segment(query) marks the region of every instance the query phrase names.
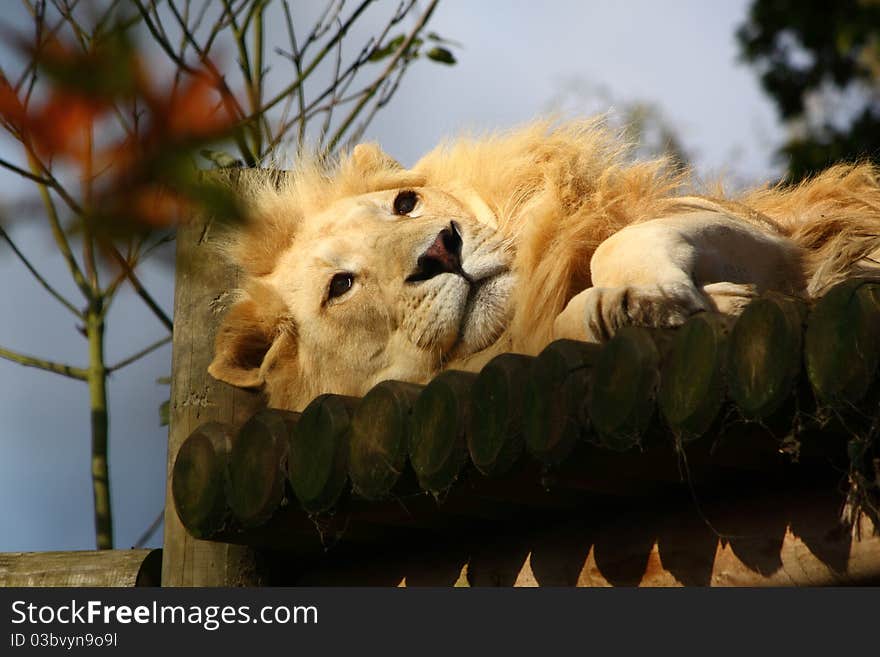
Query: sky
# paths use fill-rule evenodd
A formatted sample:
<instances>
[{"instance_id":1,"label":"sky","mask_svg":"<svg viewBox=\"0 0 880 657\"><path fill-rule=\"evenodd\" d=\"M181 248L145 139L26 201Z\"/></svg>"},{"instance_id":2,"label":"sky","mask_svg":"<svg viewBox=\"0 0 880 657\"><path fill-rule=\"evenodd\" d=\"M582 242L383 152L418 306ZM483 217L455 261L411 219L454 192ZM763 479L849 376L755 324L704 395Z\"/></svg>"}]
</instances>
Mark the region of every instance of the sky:
<instances>
[{"instance_id":1,"label":"sky","mask_svg":"<svg viewBox=\"0 0 880 657\"><path fill-rule=\"evenodd\" d=\"M363 139L380 143L387 152L408 166L441 139L460 133L506 129L547 113L563 94L567 115L611 109L607 104L652 101L677 130L701 178L727 177L742 183L759 183L778 176L782 168L772 155L786 135L769 100L761 92L756 73L738 61L734 32L748 13L746 0L591 1L441 0L429 28L463 45L454 51L459 63L451 68L422 60L413 65L390 104L379 113ZM88 394L86 384L0 360L0 551L91 549L94 545L90 474ZM113 375L110 382L110 461L116 547L130 547L161 510L164 503L167 431L159 425L158 405L168 397L168 387L155 382L170 372L171 348L167 347ZM42 291L5 245L0 243L0 347L84 366L86 344L67 311ZM6 228L46 276L71 298L77 293L52 245L48 229L18 206L15 217L8 217L10 203L30 190L26 184L0 171L0 202ZM108 363L116 362L165 335L163 327L128 289L123 290L110 313L107 335ZM169 315L173 304L173 270L167 253L138 270L146 286ZM396 4L382 0L349 35L353 44L372 31ZM291 3L306 23L324 4L316 1ZM2 15L0 27L18 29L27 24L19 9ZM0 140L0 157L15 161L21 157L7 140ZM279 23L269 27L269 38L285 42ZM290 74L280 68L273 71L273 82L280 85ZM565 90L603 90L589 98ZM161 530L151 537L148 546L161 546Z\"/></svg>"}]
</instances>

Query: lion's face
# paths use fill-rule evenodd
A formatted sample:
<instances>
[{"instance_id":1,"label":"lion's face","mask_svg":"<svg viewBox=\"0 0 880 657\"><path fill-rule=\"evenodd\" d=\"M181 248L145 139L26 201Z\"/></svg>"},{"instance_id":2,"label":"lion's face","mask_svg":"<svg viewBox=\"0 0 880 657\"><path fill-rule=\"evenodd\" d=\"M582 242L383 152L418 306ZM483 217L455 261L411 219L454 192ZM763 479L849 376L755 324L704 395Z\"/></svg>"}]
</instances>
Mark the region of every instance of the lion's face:
<instances>
[{"instance_id":1,"label":"lion's face","mask_svg":"<svg viewBox=\"0 0 880 657\"><path fill-rule=\"evenodd\" d=\"M378 382L387 379L426 381L447 362L481 351L496 341L508 323L513 282L511 256L494 227L478 220L466 205L448 193L424 187L381 191L342 199L315 216L306 217L290 247L281 253L272 272L257 281L261 291L246 301L259 316L258 320L245 313L245 329L263 333L262 340L242 342L233 307L218 337L217 356L210 370L215 377L239 385L264 385L271 405L299 409L319 392L361 395ZM230 366L246 365L250 375L246 382L230 371Z\"/></svg>"}]
</instances>

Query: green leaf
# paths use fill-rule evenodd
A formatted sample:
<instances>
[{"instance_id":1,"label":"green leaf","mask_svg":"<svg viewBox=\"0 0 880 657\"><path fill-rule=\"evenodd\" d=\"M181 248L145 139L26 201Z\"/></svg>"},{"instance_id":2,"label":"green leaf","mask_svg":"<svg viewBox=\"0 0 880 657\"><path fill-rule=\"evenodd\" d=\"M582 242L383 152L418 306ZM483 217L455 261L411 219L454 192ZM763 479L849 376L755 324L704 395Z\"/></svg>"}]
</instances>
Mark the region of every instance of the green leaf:
<instances>
[{"instance_id":1,"label":"green leaf","mask_svg":"<svg viewBox=\"0 0 880 657\"><path fill-rule=\"evenodd\" d=\"M369 56L368 60L372 62L377 62L386 58L392 54L402 45L405 40L406 36L401 33L383 46L377 46Z\"/></svg>"},{"instance_id":2,"label":"green leaf","mask_svg":"<svg viewBox=\"0 0 880 657\"><path fill-rule=\"evenodd\" d=\"M449 65L455 65L456 60L452 53L448 49L440 47L435 47L427 52L427 57L432 60L441 63Z\"/></svg>"}]
</instances>

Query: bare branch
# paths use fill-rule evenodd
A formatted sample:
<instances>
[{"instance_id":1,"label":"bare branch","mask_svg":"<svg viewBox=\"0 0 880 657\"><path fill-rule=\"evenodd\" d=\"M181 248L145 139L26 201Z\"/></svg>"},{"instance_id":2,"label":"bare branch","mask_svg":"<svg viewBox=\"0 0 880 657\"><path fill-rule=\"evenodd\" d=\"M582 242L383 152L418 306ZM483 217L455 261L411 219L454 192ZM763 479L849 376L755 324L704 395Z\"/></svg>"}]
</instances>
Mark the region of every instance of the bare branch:
<instances>
[{"instance_id":1,"label":"bare branch","mask_svg":"<svg viewBox=\"0 0 880 657\"><path fill-rule=\"evenodd\" d=\"M150 538L157 530L162 523L164 518L164 507L152 522L136 541L132 548L137 549L144 547L146 545Z\"/></svg>"},{"instance_id":2,"label":"bare branch","mask_svg":"<svg viewBox=\"0 0 880 657\"><path fill-rule=\"evenodd\" d=\"M21 168L11 163L4 159L0 158L0 166L9 170L25 178L33 181L37 183L48 187L52 187L52 182L48 179Z\"/></svg>"},{"instance_id":3,"label":"bare branch","mask_svg":"<svg viewBox=\"0 0 880 657\"><path fill-rule=\"evenodd\" d=\"M246 117L245 121L251 121L266 113L287 97L291 93L302 86L303 82L333 49L338 41L344 37L350 27L370 4L370 0L363 0L342 25L314 59L304 69L297 79L264 104L260 111L250 116Z\"/></svg>"},{"instance_id":4,"label":"bare branch","mask_svg":"<svg viewBox=\"0 0 880 657\"><path fill-rule=\"evenodd\" d=\"M52 296L77 317L82 319L83 313L76 308L73 304L51 286L45 279L33 266L30 262L18 248L6 231L0 225L0 235L8 244L15 254L41 286Z\"/></svg>"},{"instance_id":5,"label":"bare branch","mask_svg":"<svg viewBox=\"0 0 880 657\"><path fill-rule=\"evenodd\" d=\"M122 254L115 247L111 246L110 251L117 263L122 267L125 274L135 291L154 314L166 327L169 331L173 331L173 322L157 303L144 287L135 273L132 267Z\"/></svg>"},{"instance_id":6,"label":"bare branch","mask_svg":"<svg viewBox=\"0 0 880 657\"><path fill-rule=\"evenodd\" d=\"M294 124L299 123L298 145L302 146L307 123L315 116L323 112L331 114L334 107L346 104L368 92L372 85L367 86L348 96L345 95L361 67L368 62L375 46L383 43L393 27L409 13L415 5L415 0L405 2L401 2L378 36L369 38L358 55L341 74L334 76L333 82L323 91L312 99L306 107L302 93L302 86L298 90L300 113L291 119L282 118L281 125L267 151L274 150ZM276 48L276 52L291 59L301 77L301 60L302 49L297 56L295 37L292 37L291 44L293 48L293 53L284 53ZM329 97L331 98L324 106L319 104ZM287 28L292 36L292 26Z\"/></svg>"},{"instance_id":7,"label":"bare branch","mask_svg":"<svg viewBox=\"0 0 880 657\"><path fill-rule=\"evenodd\" d=\"M111 373L124 367L136 361L168 343L172 341L172 336L169 335L151 344L140 351L114 365L107 367L107 372Z\"/></svg>"},{"instance_id":8,"label":"bare branch","mask_svg":"<svg viewBox=\"0 0 880 657\"><path fill-rule=\"evenodd\" d=\"M86 299L90 301L94 299L95 290L90 287L73 255L69 242L62 228L58 213L49 191L50 187L56 190L61 187L54 178L50 178L49 184L37 183L38 189L46 211L53 237L67 265L72 278ZM36 175L36 171L41 167L45 172L45 167L38 162L32 152L28 153L32 172Z\"/></svg>"},{"instance_id":9,"label":"bare branch","mask_svg":"<svg viewBox=\"0 0 880 657\"><path fill-rule=\"evenodd\" d=\"M88 373L86 369L58 363L22 354L0 347L0 358L14 362L24 366L40 369L83 381L87 379Z\"/></svg>"},{"instance_id":10,"label":"bare branch","mask_svg":"<svg viewBox=\"0 0 880 657\"><path fill-rule=\"evenodd\" d=\"M368 91L348 114L334 134L328 145L328 150L333 150L363 108L382 85L390 76L399 62L407 53L411 44L430 18L436 7L438 0L432 0L404 41L394 54L383 72L375 81Z\"/></svg>"}]
</instances>

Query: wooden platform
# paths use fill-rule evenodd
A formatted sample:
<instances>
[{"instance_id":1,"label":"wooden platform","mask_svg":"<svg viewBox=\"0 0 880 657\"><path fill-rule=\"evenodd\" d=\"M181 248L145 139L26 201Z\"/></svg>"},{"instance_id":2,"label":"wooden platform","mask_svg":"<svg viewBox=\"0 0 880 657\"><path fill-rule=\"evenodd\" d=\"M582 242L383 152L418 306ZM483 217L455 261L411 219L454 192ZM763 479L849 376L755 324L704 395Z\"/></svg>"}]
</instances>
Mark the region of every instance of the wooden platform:
<instances>
[{"instance_id":1,"label":"wooden platform","mask_svg":"<svg viewBox=\"0 0 880 657\"><path fill-rule=\"evenodd\" d=\"M755 301L735 323L702 314L672 333L627 328L602 347L568 341L556 342L535 358L505 353L478 373L444 372L425 387L392 381L381 384L360 399L323 394L300 413L263 409L241 425L213 421L197 427L182 444L173 464L171 488L178 517L193 537L257 550L265 583L314 583L635 584L759 585L876 583L880 574L880 549L874 523L880 482L878 364L880 357L880 286L871 281L849 281L834 288L812 307L773 294Z\"/></svg>"}]
</instances>

